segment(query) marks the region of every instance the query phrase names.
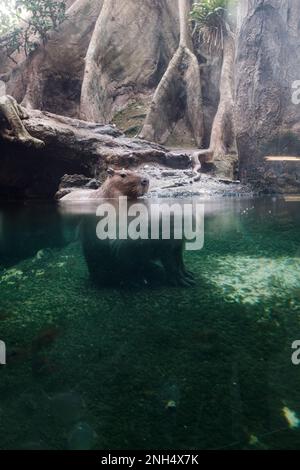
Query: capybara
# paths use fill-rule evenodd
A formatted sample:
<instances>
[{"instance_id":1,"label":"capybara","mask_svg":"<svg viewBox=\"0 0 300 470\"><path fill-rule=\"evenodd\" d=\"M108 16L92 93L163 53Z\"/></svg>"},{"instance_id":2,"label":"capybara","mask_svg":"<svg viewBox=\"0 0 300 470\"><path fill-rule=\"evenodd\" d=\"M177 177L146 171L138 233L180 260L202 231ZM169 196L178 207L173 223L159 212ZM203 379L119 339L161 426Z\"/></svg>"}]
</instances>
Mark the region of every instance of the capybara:
<instances>
[{"instance_id":1,"label":"capybara","mask_svg":"<svg viewBox=\"0 0 300 470\"><path fill-rule=\"evenodd\" d=\"M98 215L88 214L82 218L81 229L81 236L83 251L92 282L100 287L110 286L151 285L163 284L179 286L189 286L194 284L193 277L185 268L183 256L185 245L185 239L175 239L173 235L168 239L163 239L160 231L158 239L147 238L143 239L122 238L118 235L114 238L100 239L97 235ZM140 206L148 207L149 203L143 201ZM150 234L152 227L151 221L148 226ZM119 227L120 219L115 226ZM118 207L118 203L114 202L114 206ZM128 213L132 206L128 205ZM128 216L128 224L130 224L130 216Z\"/></svg>"},{"instance_id":2,"label":"capybara","mask_svg":"<svg viewBox=\"0 0 300 470\"><path fill-rule=\"evenodd\" d=\"M108 177L102 186L96 190L75 190L61 199L60 202L83 202L94 201L100 199L117 199L122 196L126 196L129 200L134 200L146 194L149 188L149 181L148 177L140 173L123 169L124 170L117 170L110 168L107 171Z\"/></svg>"}]
</instances>

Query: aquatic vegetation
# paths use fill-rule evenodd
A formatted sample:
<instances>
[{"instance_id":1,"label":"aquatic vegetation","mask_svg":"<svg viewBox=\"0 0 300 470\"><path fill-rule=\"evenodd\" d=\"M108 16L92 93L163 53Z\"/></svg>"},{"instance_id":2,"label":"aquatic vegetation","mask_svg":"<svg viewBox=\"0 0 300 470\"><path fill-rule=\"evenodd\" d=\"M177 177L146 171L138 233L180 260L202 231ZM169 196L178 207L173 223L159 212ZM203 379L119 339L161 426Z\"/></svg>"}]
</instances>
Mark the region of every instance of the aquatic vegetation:
<instances>
[{"instance_id":1,"label":"aquatic vegetation","mask_svg":"<svg viewBox=\"0 0 300 470\"><path fill-rule=\"evenodd\" d=\"M15 268L11 268L11 269L4 270L3 274L0 277L0 283L8 283L12 284L15 283L15 282L23 279L24 273L20 270Z\"/></svg>"},{"instance_id":2,"label":"aquatic vegetation","mask_svg":"<svg viewBox=\"0 0 300 470\"><path fill-rule=\"evenodd\" d=\"M290 428L292 429L299 428L300 426L300 420L295 412L287 407L286 405L282 410L283 415L286 420L287 421Z\"/></svg>"},{"instance_id":3,"label":"aquatic vegetation","mask_svg":"<svg viewBox=\"0 0 300 470\"><path fill-rule=\"evenodd\" d=\"M161 392L161 396L162 400L165 405L165 409L170 410L176 410L179 405L180 399L180 391L178 385L175 383L166 383L163 387Z\"/></svg>"},{"instance_id":4,"label":"aquatic vegetation","mask_svg":"<svg viewBox=\"0 0 300 470\"><path fill-rule=\"evenodd\" d=\"M40 276L44 276L45 275L45 271L43 270L38 270L35 272L35 276L40 277Z\"/></svg>"},{"instance_id":5,"label":"aquatic vegetation","mask_svg":"<svg viewBox=\"0 0 300 470\"><path fill-rule=\"evenodd\" d=\"M8 312L4 311L0 311L0 321L6 321L9 317L10 319L11 314Z\"/></svg>"},{"instance_id":6,"label":"aquatic vegetation","mask_svg":"<svg viewBox=\"0 0 300 470\"><path fill-rule=\"evenodd\" d=\"M59 264L58 262L56 266L59 268L61 268L65 266L67 264L64 262L60 262Z\"/></svg>"},{"instance_id":7,"label":"aquatic vegetation","mask_svg":"<svg viewBox=\"0 0 300 470\"><path fill-rule=\"evenodd\" d=\"M39 260L40 260L46 255L45 250L39 250L36 255L36 259Z\"/></svg>"},{"instance_id":8,"label":"aquatic vegetation","mask_svg":"<svg viewBox=\"0 0 300 470\"><path fill-rule=\"evenodd\" d=\"M258 217L257 208L251 210L251 216L232 210L227 214L217 214L206 225L205 247L200 253L185 253L185 265L195 273L196 286L189 289L176 289L167 287L119 289L115 288L98 288L91 284L80 244L76 242L52 251L50 256L26 258L11 269L24 274L14 285L3 281L0 286L0 311L6 316L1 322L1 338L7 342L7 366L1 373L1 438L0 448L19 448L24 445L57 449L72 448L156 448L221 448L231 446L238 448L262 448L293 447L298 434L290 424L297 425L298 415L282 414L282 396L295 410L299 409L300 376L296 367L292 365L290 345L298 334L300 325L298 248L299 242L299 225L286 216L284 237L270 222L268 203L263 222L251 233L252 222L248 218ZM44 270L45 276L35 276L36 270ZM12 402L11 390L20 398ZM101 442L94 435L94 429L101 437ZM278 431L279 427L284 429L282 436Z\"/></svg>"},{"instance_id":9,"label":"aquatic vegetation","mask_svg":"<svg viewBox=\"0 0 300 470\"><path fill-rule=\"evenodd\" d=\"M169 400L166 405L166 409L169 410L176 410L177 406L176 402L172 400Z\"/></svg>"},{"instance_id":10,"label":"aquatic vegetation","mask_svg":"<svg viewBox=\"0 0 300 470\"><path fill-rule=\"evenodd\" d=\"M255 435L251 435L249 439L249 444L252 445L257 445L259 441L257 437Z\"/></svg>"},{"instance_id":11,"label":"aquatic vegetation","mask_svg":"<svg viewBox=\"0 0 300 470\"><path fill-rule=\"evenodd\" d=\"M257 436L252 434L249 438L249 445L253 448L259 450L268 450L268 448Z\"/></svg>"},{"instance_id":12,"label":"aquatic vegetation","mask_svg":"<svg viewBox=\"0 0 300 470\"><path fill-rule=\"evenodd\" d=\"M214 261L217 265L216 274L209 272L209 279L220 291L228 301L254 305L258 302L270 300L274 297L279 298L285 298L288 292L293 293L300 283L300 258L282 257L273 259L264 257L236 256L227 255Z\"/></svg>"}]
</instances>

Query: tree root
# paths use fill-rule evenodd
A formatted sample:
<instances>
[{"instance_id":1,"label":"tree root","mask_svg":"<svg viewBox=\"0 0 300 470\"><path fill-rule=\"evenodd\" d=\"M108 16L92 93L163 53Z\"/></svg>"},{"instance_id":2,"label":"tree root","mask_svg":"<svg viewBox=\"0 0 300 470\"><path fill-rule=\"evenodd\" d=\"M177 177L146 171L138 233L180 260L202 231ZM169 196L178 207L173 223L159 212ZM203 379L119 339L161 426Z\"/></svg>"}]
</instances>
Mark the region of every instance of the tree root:
<instances>
[{"instance_id":1,"label":"tree root","mask_svg":"<svg viewBox=\"0 0 300 470\"><path fill-rule=\"evenodd\" d=\"M200 68L196 57L192 50L192 45L190 34L188 17L190 6L189 0L178 0L178 4L180 23L180 44L159 84L154 96L147 116L140 137L149 140L153 140L164 144L179 120L184 119L187 126L191 131L197 145L201 147L204 132L202 106L202 97L200 73Z\"/></svg>"},{"instance_id":2,"label":"tree root","mask_svg":"<svg viewBox=\"0 0 300 470\"><path fill-rule=\"evenodd\" d=\"M213 124L211 134L209 149L200 150L194 158L194 165L201 164L210 164L216 161L220 161L224 160L229 149L232 145L234 141L234 83L233 71L234 69L235 45L234 38L231 32L229 30L224 41L223 56L223 62L220 83L220 99L218 109Z\"/></svg>"},{"instance_id":3,"label":"tree root","mask_svg":"<svg viewBox=\"0 0 300 470\"><path fill-rule=\"evenodd\" d=\"M197 145L201 146L203 135L203 122L201 106L201 88L199 66L196 58L188 48L180 46L170 63L168 68L160 83L154 96L140 136L142 138L159 142L164 143L172 132L179 119L185 118L192 132Z\"/></svg>"},{"instance_id":4,"label":"tree root","mask_svg":"<svg viewBox=\"0 0 300 470\"><path fill-rule=\"evenodd\" d=\"M20 106L14 98L8 95L0 96L0 121L1 119L0 136L5 140L12 142L19 142L24 145L30 147L41 148L45 146L44 142L31 136L26 129L22 121L23 120L29 117L25 109Z\"/></svg>"}]
</instances>

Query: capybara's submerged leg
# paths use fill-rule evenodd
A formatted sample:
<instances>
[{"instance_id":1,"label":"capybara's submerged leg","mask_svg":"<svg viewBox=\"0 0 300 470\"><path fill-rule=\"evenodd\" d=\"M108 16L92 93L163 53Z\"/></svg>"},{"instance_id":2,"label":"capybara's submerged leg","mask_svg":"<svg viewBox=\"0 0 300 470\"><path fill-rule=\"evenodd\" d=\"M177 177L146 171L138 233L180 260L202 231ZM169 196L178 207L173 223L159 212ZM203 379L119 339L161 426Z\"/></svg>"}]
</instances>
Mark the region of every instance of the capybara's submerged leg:
<instances>
[{"instance_id":1,"label":"capybara's submerged leg","mask_svg":"<svg viewBox=\"0 0 300 470\"><path fill-rule=\"evenodd\" d=\"M196 283L195 282L192 274L187 272L184 265L183 254L183 249L181 245L177 247L174 247L172 251L162 255L162 259L161 260L166 272L167 280L171 285L187 287L192 286Z\"/></svg>"}]
</instances>

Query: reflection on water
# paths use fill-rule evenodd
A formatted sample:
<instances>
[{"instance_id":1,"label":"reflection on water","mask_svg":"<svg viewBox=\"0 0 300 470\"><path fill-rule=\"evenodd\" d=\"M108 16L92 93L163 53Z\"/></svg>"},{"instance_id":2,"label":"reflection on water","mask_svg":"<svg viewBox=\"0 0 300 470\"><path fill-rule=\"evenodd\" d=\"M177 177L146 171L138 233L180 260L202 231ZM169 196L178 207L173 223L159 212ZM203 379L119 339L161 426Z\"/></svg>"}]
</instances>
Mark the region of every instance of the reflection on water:
<instances>
[{"instance_id":1,"label":"reflection on water","mask_svg":"<svg viewBox=\"0 0 300 470\"><path fill-rule=\"evenodd\" d=\"M235 448L247 449L300 448L300 376L298 367L291 363L292 343L300 338L300 203L275 200L231 201L222 200L205 203L205 243L202 250L185 252L182 259L183 239L158 244L118 243L117 253L95 237L95 217L91 214L65 213L52 206L3 207L0 211L0 337L7 345L7 366L0 366L0 415L1 419L0 448L45 449L151 449L155 448L194 449ZM195 285L174 287L166 281L184 270L192 271ZM171 272L163 261L170 258L173 263ZM105 284L108 265L111 283ZM99 283L91 283L90 272ZM148 282L137 283L140 278Z\"/></svg>"}]
</instances>

